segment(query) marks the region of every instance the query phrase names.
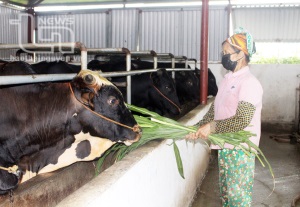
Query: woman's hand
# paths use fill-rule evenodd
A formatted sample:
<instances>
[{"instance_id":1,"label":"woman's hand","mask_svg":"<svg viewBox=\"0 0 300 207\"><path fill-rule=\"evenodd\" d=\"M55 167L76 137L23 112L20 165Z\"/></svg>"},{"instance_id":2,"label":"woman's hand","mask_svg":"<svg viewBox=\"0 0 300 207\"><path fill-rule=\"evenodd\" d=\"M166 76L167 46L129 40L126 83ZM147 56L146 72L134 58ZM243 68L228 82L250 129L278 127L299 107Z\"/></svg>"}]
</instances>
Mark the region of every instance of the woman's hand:
<instances>
[{"instance_id":1,"label":"woman's hand","mask_svg":"<svg viewBox=\"0 0 300 207\"><path fill-rule=\"evenodd\" d=\"M200 127L199 128L196 133L190 133L184 137L187 139L191 139L194 140L199 138L206 139L207 139L209 135L211 132L211 123L208 123Z\"/></svg>"}]
</instances>

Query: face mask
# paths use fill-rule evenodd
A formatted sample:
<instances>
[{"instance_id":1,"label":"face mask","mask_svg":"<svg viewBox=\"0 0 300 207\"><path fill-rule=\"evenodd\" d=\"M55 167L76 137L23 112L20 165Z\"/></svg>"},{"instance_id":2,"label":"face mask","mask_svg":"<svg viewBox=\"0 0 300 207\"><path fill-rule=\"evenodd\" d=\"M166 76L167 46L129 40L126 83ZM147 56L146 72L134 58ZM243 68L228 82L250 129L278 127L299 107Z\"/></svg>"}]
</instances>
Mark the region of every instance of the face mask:
<instances>
[{"instance_id":1,"label":"face mask","mask_svg":"<svg viewBox=\"0 0 300 207\"><path fill-rule=\"evenodd\" d=\"M236 69L237 61L231 61L230 56L232 55L230 54L225 54L227 55L223 55L222 58L222 64L225 69L232 71L234 71L235 67Z\"/></svg>"}]
</instances>

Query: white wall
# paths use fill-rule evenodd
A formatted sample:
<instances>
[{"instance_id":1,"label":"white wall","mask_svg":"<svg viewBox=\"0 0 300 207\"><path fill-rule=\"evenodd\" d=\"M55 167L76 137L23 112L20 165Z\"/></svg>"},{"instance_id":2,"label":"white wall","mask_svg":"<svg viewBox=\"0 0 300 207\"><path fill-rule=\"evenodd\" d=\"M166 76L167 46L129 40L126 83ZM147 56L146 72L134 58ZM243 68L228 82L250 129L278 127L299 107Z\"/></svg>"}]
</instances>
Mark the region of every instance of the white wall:
<instances>
[{"instance_id":1,"label":"white wall","mask_svg":"<svg viewBox=\"0 0 300 207\"><path fill-rule=\"evenodd\" d=\"M173 148L171 140L166 140L158 144L153 144L139 148L130 153L122 160L116 163L95 178L62 201L56 207L90 207L94 206L97 207L101 206L110 207L122 206L141 207L181 207L188 206L191 202L198 186L199 186L206 173L209 161L209 148L201 139L194 142L184 140L176 141L180 152L183 164L185 179L181 178L178 172L175 159ZM185 125L194 125L202 118L209 108L213 100L209 100L208 105L202 106L200 105L183 117L180 122Z\"/></svg>"},{"instance_id":2,"label":"white wall","mask_svg":"<svg viewBox=\"0 0 300 207\"><path fill-rule=\"evenodd\" d=\"M299 88L300 80L297 76L300 72L300 65L298 64L251 64L250 67L251 72L256 76L261 83L264 91L263 100L262 118L262 122L271 123L291 123L298 119L298 110L299 92L297 89ZM226 72L226 71L221 64L209 64L208 68L209 67L213 72L216 77L218 85Z\"/></svg>"}]
</instances>

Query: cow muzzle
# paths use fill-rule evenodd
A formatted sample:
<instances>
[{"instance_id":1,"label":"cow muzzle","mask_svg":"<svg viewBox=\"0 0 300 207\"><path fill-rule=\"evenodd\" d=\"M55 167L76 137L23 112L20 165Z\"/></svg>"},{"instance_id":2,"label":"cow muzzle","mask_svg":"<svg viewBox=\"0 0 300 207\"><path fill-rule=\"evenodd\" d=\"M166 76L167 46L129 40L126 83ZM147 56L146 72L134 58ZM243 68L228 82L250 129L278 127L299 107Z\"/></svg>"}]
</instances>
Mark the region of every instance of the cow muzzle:
<instances>
[{"instance_id":1,"label":"cow muzzle","mask_svg":"<svg viewBox=\"0 0 300 207\"><path fill-rule=\"evenodd\" d=\"M142 130L140 126L138 125L134 125L133 127L133 131L137 134L136 135L134 139L124 141L124 144L128 146L129 146L134 143L139 141L142 135Z\"/></svg>"}]
</instances>

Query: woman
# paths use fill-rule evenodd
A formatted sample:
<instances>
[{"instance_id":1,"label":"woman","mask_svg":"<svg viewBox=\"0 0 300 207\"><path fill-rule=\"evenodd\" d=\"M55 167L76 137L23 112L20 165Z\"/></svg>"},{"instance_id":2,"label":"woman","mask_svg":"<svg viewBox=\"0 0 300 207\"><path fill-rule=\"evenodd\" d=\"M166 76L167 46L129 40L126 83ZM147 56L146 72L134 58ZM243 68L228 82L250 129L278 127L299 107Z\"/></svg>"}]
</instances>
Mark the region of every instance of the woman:
<instances>
[{"instance_id":1,"label":"woman","mask_svg":"<svg viewBox=\"0 0 300 207\"><path fill-rule=\"evenodd\" d=\"M261 119L262 97L263 92L262 87L258 80L251 74L248 65L251 56L255 51L255 46L251 35L240 28L236 33L223 42L222 47L222 64L225 69L229 71L220 84L218 93L208 112L200 122L200 126L196 133L189 134L186 138L191 139L201 138L206 139L210 133L219 133L234 132L242 130L250 131L257 136L250 138L252 142L258 146L261 132ZM226 144L223 150L219 148L218 153L219 176L220 192L223 206L236 206L240 207L251 206L254 174L255 155L248 156L241 150L236 150L230 145ZM212 149L218 149L218 146L211 146Z\"/></svg>"}]
</instances>

